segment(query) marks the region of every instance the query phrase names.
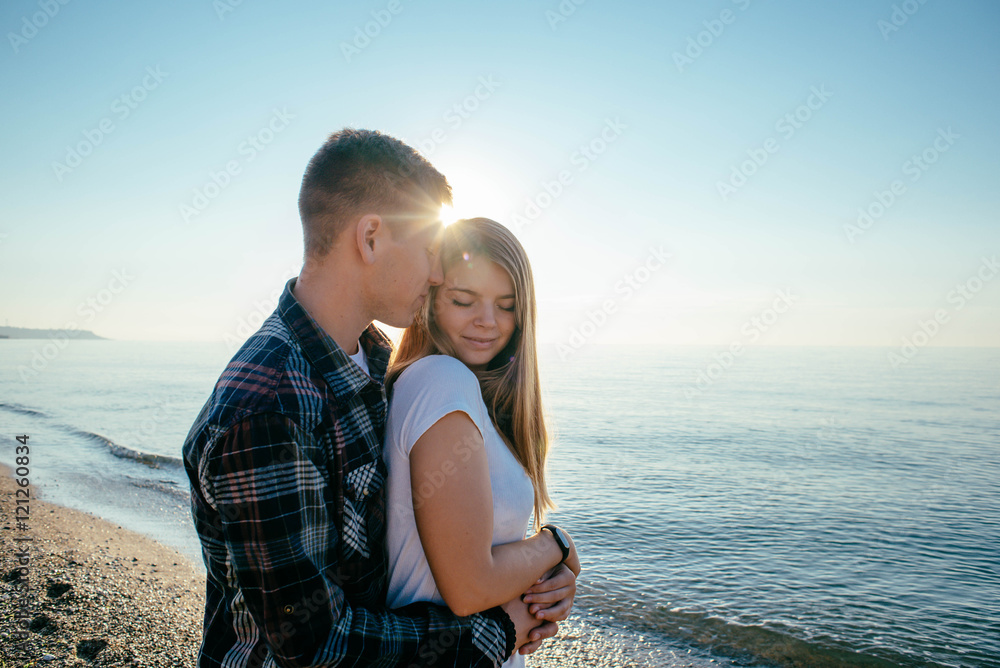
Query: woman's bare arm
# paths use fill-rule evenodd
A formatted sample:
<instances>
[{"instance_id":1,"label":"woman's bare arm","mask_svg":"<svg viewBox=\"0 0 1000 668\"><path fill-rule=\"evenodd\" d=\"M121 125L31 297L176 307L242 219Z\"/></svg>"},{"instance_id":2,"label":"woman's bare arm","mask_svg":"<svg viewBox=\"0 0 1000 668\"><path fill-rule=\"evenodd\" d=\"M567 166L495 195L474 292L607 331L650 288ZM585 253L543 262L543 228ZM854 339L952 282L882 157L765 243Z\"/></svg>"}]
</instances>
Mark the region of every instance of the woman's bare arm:
<instances>
[{"instance_id":1,"label":"woman's bare arm","mask_svg":"<svg viewBox=\"0 0 1000 668\"><path fill-rule=\"evenodd\" d=\"M561 561L563 554L554 540L546 531L524 540L492 547L493 521L493 505L488 462L482 437L477 427L465 412L455 411L441 418L418 439L410 453L410 472L416 523L426 557L438 588L447 604L456 615L464 616L502 604L522 595L544 574ZM574 549L570 559L577 563Z\"/></svg>"}]
</instances>

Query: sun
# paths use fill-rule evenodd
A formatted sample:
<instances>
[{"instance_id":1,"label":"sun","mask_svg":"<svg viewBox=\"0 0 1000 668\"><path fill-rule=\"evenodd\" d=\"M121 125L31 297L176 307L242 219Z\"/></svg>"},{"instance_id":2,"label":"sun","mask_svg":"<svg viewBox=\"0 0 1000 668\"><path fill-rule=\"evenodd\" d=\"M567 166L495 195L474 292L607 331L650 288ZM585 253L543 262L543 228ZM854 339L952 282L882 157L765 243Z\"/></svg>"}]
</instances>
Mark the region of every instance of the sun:
<instances>
[{"instance_id":1,"label":"sun","mask_svg":"<svg viewBox=\"0 0 1000 668\"><path fill-rule=\"evenodd\" d=\"M512 204L508 199L512 188L506 183L506 179L502 174L496 173L494 166L481 164L470 160L461 161L454 158L450 161L442 160L444 172L448 174L452 189L454 200L452 206L443 206L440 213L442 223L447 226L460 219L480 217L487 217L502 223L512 209Z\"/></svg>"},{"instance_id":2,"label":"sun","mask_svg":"<svg viewBox=\"0 0 1000 668\"><path fill-rule=\"evenodd\" d=\"M464 217L456 211L454 207L447 205L442 205L440 213L440 218L443 225L447 227Z\"/></svg>"},{"instance_id":3,"label":"sun","mask_svg":"<svg viewBox=\"0 0 1000 668\"><path fill-rule=\"evenodd\" d=\"M442 224L446 227L462 219L489 216L486 212L492 208L488 198L472 193L466 192L464 196L456 195L453 205L442 205L440 215Z\"/></svg>"}]
</instances>

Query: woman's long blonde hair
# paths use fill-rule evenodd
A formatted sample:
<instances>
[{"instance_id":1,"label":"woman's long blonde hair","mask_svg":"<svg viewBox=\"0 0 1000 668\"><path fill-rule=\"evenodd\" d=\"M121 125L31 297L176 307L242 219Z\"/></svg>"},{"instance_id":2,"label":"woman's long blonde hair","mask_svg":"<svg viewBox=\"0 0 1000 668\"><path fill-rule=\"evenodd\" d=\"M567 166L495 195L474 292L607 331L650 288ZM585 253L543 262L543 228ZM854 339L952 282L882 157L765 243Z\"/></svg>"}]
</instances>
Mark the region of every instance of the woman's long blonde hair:
<instances>
[{"instance_id":1,"label":"woman's long blonde hair","mask_svg":"<svg viewBox=\"0 0 1000 668\"><path fill-rule=\"evenodd\" d=\"M444 273L457 263L474 256L495 262L508 273L514 286L515 300L515 329L508 344L489 362L485 371L478 373L483 398L496 429L525 470L534 485L534 528L540 527L545 511L555 506L548 494L544 472L549 443L542 410L536 346L536 302L531 268L525 250L509 230L495 221L483 217L460 220L445 228L441 249L441 257ZM432 286L425 304L412 324L406 328L391 362L386 382L389 392L396 378L411 364L427 355L442 354L458 357L454 349L435 321L433 307L440 286Z\"/></svg>"}]
</instances>

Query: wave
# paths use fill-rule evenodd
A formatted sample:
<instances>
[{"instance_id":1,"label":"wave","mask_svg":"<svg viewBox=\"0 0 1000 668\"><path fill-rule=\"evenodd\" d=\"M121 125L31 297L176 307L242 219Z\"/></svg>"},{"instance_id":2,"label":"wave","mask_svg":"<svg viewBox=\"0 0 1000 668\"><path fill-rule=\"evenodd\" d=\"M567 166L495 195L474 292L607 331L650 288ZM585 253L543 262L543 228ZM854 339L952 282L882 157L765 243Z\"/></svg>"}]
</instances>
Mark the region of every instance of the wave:
<instances>
[{"instance_id":1,"label":"wave","mask_svg":"<svg viewBox=\"0 0 1000 668\"><path fill-rule=\"evenodd\" d=\"M904 665L931 668L938 664L883 648L860 650L829 640L820 639L804 640L780 629L734 623L713 615L660 608L644 621L660 633L709 650L714 654L727 656L742 662L763 663L784 668L807 666L814 668L897 668Z\"/></svg>"},{"instance_id":2,"label":"wave","mask_svg":"<svg viewBox=\"0 0 1000 668\"><path fill-rule=\"evenodd\" d=\"M78 429L72 429L75 434L89 440L98 442L106 447L113 456L137 462L153 468L164 468L183 469L183 462L181 458L166 455L162 455L140 451L117 443L102 435Z\"/></svg>"},{"instance_id":3,"label":"wave","mask_svg":"<svg viewBox=\"0 0 1000 668\"><path fill-rule=\"evenodd\" d=\"M0 402L0 409L5 409L9 411L28 416L35 417L41 417L45 418L49 417L45 413L16 404Z\"/></svg>"},{"instance_id":4,"label":"wave","mask_svg":"<svg viewBox=\"0 0 1000 668\"><path fill-rule=\"evenodd\" d=\"M157 454L140 451L117 443L105 436L73 427L64 424L56 423L56 426L83 438L104 445L113 456L137 462L153 468L168 468L183 469L183 461L178 457ZM19 404L0 402L0 408L17 414L50 420L51 416L43 412Z\"/></svg>"},{"instance_id":5,"label":"wave","mask_svg":"<svg viewBox=\"0 0 1000 668\"><path fill-rule=\"evenodd\" d=\"M151 480L139 478L132 476L126 476L130 484L137 487L145 489L150 489L170 496L175 497L179 500L184 501L190 499L190 493L186 486L185 487L179 486L177 481L165 479Z\"/></svg>"}]
</instances>

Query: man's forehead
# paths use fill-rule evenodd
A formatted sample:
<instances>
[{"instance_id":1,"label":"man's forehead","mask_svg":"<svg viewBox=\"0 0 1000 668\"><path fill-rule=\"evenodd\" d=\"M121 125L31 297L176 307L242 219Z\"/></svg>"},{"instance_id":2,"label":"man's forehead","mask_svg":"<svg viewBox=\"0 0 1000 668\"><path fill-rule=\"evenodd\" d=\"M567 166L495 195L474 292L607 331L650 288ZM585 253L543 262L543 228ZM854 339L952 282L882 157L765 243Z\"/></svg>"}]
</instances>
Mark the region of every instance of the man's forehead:
<instances>
[{"instance_id":1,"label":"man's forehead","mask_svg":"<svg viewBox=\"0 0 1000 668\"><path fill-rule=\"evenodd\" d=\"M418 222L416 226L419 233L423 234L430 240L438 241L443 237L444 225L441 219L440 215L435 215Z\"/></svg>"},{"instance_id":2,"label":"man's forehead","mask_svg":"<svg viewBox=\"0 0 1000 668\"><path fill-rule=\"evenodd\" d=\"M444 227L439 211L404 214L396 214L389 217L398 227L403 229L405 237L418 237L425 240L432 240L442 236Z\"/></svg>"}]
</instances>

